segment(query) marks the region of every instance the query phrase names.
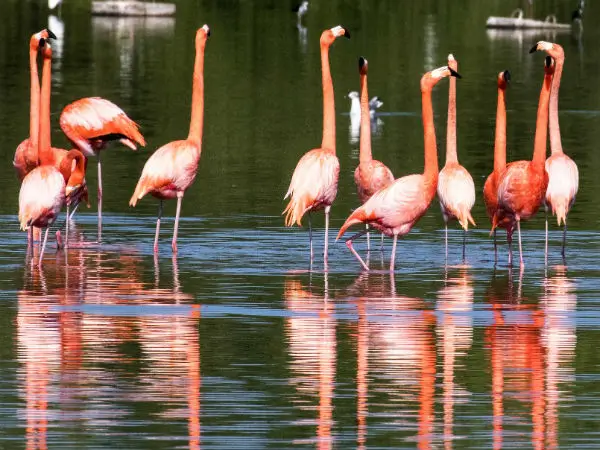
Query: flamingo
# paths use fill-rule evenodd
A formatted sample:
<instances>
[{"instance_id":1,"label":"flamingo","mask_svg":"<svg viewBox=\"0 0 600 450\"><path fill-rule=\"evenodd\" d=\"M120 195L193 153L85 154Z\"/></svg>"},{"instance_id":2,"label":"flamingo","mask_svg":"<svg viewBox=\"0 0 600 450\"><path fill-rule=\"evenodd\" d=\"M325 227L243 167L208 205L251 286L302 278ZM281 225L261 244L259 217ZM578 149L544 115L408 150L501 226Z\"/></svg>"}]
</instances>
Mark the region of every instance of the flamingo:
<instances>
[{"instance_id":1,"label":"flamingo","mask_svg":"<svg viewBox=\"0 0 600 450\"><path fill-rule=\"evenodd\" d=\"M140 199L149 193L159 199L159 207L154 244L154 253L158 253L158 241L161 219L163 211L163 200L177 198L177 205L172 244L173 253L177 253L177 240L178 228L182 199L185 192L191 185L196 177L202 146L204 107L204 58L206 42L210 34L210 28L206 24L197 30L195 38L196 51L193 78L192 108L189 132L187 139L171 142L161 147L153 153L146 163L131 199L129 205L134 207Z\"/></svg>"},{"instance_id":2,"label":"flamingo","mask_svg":"<svg viewBox=\"0 0 600 450\"><path fill-rule=\"evenodd\" d=\"M557 216L558 225L564 224L561 256L565 259L565 253L567 226L567 216L575 200L579 184L578 168L575 162L563 152L558 117L558 100L561 78L564 62L564 50L560 45L548 42L540 41L532 48L532 52L542 50L554 59L555 65L549 105L549 127L551 156L545 161L545 168L549 178L548 187L546 193L546 209L550 205L553 215ZM548 221L546 216L546 227L545 254L547 260L548 236Z\"/></svg>"},{"instance_id":3,"label":"flamingo","mask_svg":"<svg viewBox=\"0 0 600 450\"><path fill-rule=\"evenodd\" d=\"M485 182L483 191L487 214L492 224L494 216L498 208L498 196L497 192L499 179L506 166L506 99L505 101L506 90L510 82L510 72L506 70L498 74L498 100L496 118L494 153L494 167L493 171L487 178ZM504 220L496 226L507 229L507 240L510 248L512 244L512 231L509 231L510 221ZM497 262L497 252L496 231L494 228L494 261Z\"/></svg>"},{"instance_id":4,"label":"flamingo","mask_svg":"<svg viewBox=\"0 0 600 450\"><path fill-rule=\"evenodd\" d=\"M339 161L336 155L335 136L335 110L333 86L329 64L329 49L337 37L342 36L350 38L349 32L339 25L323 32L320 38L320 47L322 71L323 103L323 134L321 148L317 148L305 153L299 161L295 169L287 192L284 199L291 198L282 214L286 214L285 221L285 226L291 226L295 223L301 226L301 219L305 213L309 212L309 228L310 258L311 264L313 259L312 232L310 213L324 208L325 223L324 263L328 262L328 240L329 214L331 206L336 197L339 173Z\"/></svg>"},{"instance_id":5,"label":"flamingo","mask_svg":"<svg viewBox=\"0 0 600 450\"><path fill-rule=\"evenodd\" d=\"M452 76L449 81L449 96L447 125L446 162L444 167L439 174L437 192L445 225L445 249L446 261L448 256L448 220L457 219L464 230L463 243L463 262L465 259L466 234L469 222L475 227L475 223L470 213L475 201L475 189L473 179L467 170L459 164L457 154L456 119L456 79ZM448 67L458 71L458 63L451 53L448 57Z\"/></svg>"},{"instance_id":6,"label":"flamingo","mask_svg":"<svg viewBox=\"0 0 600 450\"><path fill-rule=\"evenodd\" d=\"M548 183L548 175L544 167L546 147L548 120L548 107L552 76L555 69L549 60L545 60L545 73L538 106L533 157L531 161L524 160L513 162L507 165L498 182L498 207L493 218L492 231L504 220L508 221L507 230L507 240L509 244L509 265L512 265L512 252L509 236L511 237L516 224L518 233L520 260L520 269L524 268L520 227L521 220L528 220L534 216L543 202Z\"/></svg>"},{"instance_id":7,"label":"flamingo","mask_svg":"<svg viewBox=\"0 0 600 450\"><path fill-rule=\"evenodd\" d=\"M50 30L46 29L32 35L30 40L29 49L30 79L30 126L29 137L22 141L17 148L14 156L13 163L19 179L21 182L29 172L39 165L38 148L38 144L40 96L40 86L37 62L37 55L41 48L43 43L50 39L56 39L56 36Z\"/></svg>"},{"instance_id":8,"label":"flamingo","mask_svg":"<svg viewBox=\"0 0 600 450\"><path fill-rule=\"evenodd\" d=\"M66 189L71 192L81 184L84 176L84 155L77 150L73 150L61 161L60 170L52 164L44 164L40 165L27 174L22 183L19 195L19 212L18 217L22 231L32 227L45 228L46 230L38 262L38 266L42 265L43 256L47 240L49 228L55 221L65 201ZM41 159L46 158L52 151L50 145L50 134L40 130L38 134L39 138L38 147ZM43 52L44 62L51 61L52 51L50 44L42 37L39 44Z\"/></svg>"},{"instance_id":9,"label":"flamingo","mask_svg":"<svg viewBox=\"0 0 600 450\"><path fill-rule=\"evenodd\" d=\"M354 180L357 187L359 198L362 204L367 201L374 193L394 182L394 178L392 172L386 165L372 157L369 101L367 84L368 62L365 58L359 57L359 67L361 90L360 108L361 114L360 147L360 162L354 173ZM370 249L369 234L367 230L367 248Z\"/></svg>"},{"instance_id":10,"label":"flamingo","mask_svg":"<svg viewBox=\"0 0 600 450\"><path fill-rule=\"evenodd\" d=\"M422 98L422 117L424 132L424 173L410 175L397 179L390 185L378 191L365 203L354 211L345 222L337 235L338 240L349 227L357 223L368 223L394 239L390 267L390 272L394 270L396 248L398 236L402 236L408 233L419 219L424 215L435 196L438 178L438 167L436 141L431 96L432 89L441 79L450 76L461 78L458 73L448 66L444 66L423 75L420 82ZM365 233L365 229L346 240L346 244L367 272L368 267L352 246L353 239Z\"/></svg>"}]
</instances>

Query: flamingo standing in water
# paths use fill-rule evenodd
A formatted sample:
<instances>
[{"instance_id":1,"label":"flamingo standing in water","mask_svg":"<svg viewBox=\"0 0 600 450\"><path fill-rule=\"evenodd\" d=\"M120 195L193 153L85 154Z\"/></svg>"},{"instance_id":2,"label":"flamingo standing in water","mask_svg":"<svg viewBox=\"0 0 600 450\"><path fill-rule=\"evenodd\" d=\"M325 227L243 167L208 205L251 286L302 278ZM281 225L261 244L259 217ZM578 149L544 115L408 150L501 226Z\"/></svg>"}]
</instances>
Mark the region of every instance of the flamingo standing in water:
<instances>
[{"instance_id":1,"label":"flamingo standing in water","mask_svg":"<svg viewBox=\"0 0 600 450\"><path fill-rule=\"evenodd\" d=\"M575 162L563 152L558 117L558 100L561 78L564 62L564 50L560 45L543 41L539 41L532 49L532 52L542 50L554 59L555 65L549 105L549 125L551 156L546 160L545 167L549 177L548 187L546 193L546 205L551 207L552 213L557 216L558 225L564 224L562 248L561 257L565 258L566 235L567 229L567 215L574 202L578 191L579 179L578 168ZM546 216L546 227L545 254L547 260L548 236L548 221Z\"/></svg>"},{"instance_id":2,"label":"flamingo standing in water","mask_svg":"<svg viewBox=\"0 0 600 450\"><path fill-rule=\"evenodd\" d=\"M506 90L510 82L510 72L506 70L498 74L498 99L496 119L494 155L494 167L493 171L487 178L485 182L483 191L487 214L493 225L493 219L498 208L498 183L502 174L506 167ZM507 239L510 250L512 243L512 230L510 230L510 221L505 220L497 224L497 227L501 227L507 229ZM497 262L497 252L496 231L495 228L493 232L494 240L494 261ZM510 263L512 262L512 252L509 253Z\"/></svg>"},{"instance_id":3,"label":"flamingo standing in water","mask_svg":"<svg viewBox=\"0 0 600 450\"><path fill-rule=\"evenodd\" d=\"M461 77L458 73L448 66L444 66L424 74L420 83L422 98L422 117L424 132L424 173L411 175L397 179L390 185L378 191L365 203L354 211L345 222L337 235L338 240L351 225L358 223L367 223L389 236L393 236L394 241L390 265L390 271L394 270L396 248L398 236L402 236L408 233L414 225L426 212L436 193L438 178L438 166L436 142L431 95L433 87L443 78L450 76ZM364 230L346 240L346 244L365 270L370 270L352 246L353 240L367 231Z\"/></svg>"},{"instance_id":4,"label":"flamingo standing in water","mask_svg":"<svg viewBox=\"0 0 600 450\"><path fill-rule=\"evenodd\" d=\"M473 179L467 170L459 164L457 154L456 119L456 79L452 76L449 82L449 96L447 126L446 161L444 168L439 173L437 192L445 225L445 249L446 261L448 256L448 220L457 219L464 230L463 243L463 262L465 258L466 234L469 222L475 227L475 223L470 213L475 201L475 189ZM451 53L448 57L448 67L458 71L458 64Z\"/></svg>"},{"instance_id":5,"label":"flamingo standing in water","mask_svg":"<svg viewBox=\"0 0 600 450\"><path fill-rule=\"evenodd\" d=\"M30 81L30 124L29 137L20 143L15 152L13 165L21 182L29 172L39 165L38 146L39 137L38 133L39 131L40 85L37 62L37 56L42 47L41 43L45 43L48 39L56 39L56 36L48 28L32 35L30 40L29 49Z\"/></svg>"},{"instance_id":6,"label":"flamingo standing in water","mask_svg":"<svg viewBox=\"0 0 600 450\"><path fill-rule=\"evenodd\" d=\"M38 265L41 266L49 229L56 219L65 201L66 189L70 192L83 183L85 158L82 153L77 150L71 150L63 160L59 170L54 165L46 164L40 165L27 174L22 183L19 196L19 220L22 230L33 229L31 227L46 228ZM38 132L39 139L38 148L41 159L47 159L52 151L50 144L50 133L42 128ZM44 64L50 64L52 51L50 46L45 39L41 37L39 46L43 49Z\"/></svg>"},{"instance_id":7,"label":"flamingo standing in water","mask_svg":"<svg viewBox=\"0 0 600 450\"><path fill-rule=\"evenodd\" d=\"M335 113L334 94L329 62L329 49L337 37L344 36L350 38L349 32L340 25L323 32L320 38L320 47L322 71L323 103L323 134L321 148L317 148L305 153L299 161L295 169L287 192L284 199L291 198L282 214L286 214L285 221L285 226L291 226L295 223L301 226L301 219L305 213L309 212L309 228L310 258L311 264L313 259L312 232L310 213L324 208L325 223L324 264L328 261L328 243L329 211L337 193L339 170L339 161L336 155L335 136Z\"/></svg>"},{"instance_id":8,"label":"flamingo standing in water","mask_svg":"<svg viewBox=\"0 0 600 450\"><path fill-rule=\"evenodd\" d=\"M98 239L101 239L102 219L102 200L103 194L102 183L101 160L100 153L110 141L118 140L124 145L136 151L136 143L145 147L145 139L138 129L138 125L126 115L124 111L116 105L108 100L97 97L89 97L77 100L64 108L60 117L60 126L67 137L86 157L97 156L98 160Z\"/></svg>"},{"instance_id":9,"label":"flamingo standing in water","mask_svg":"<svg viewBox=\"0 0 600 450\"><path fill-rule=\"evenodd\" d=\"M513 162L507 165L499 180L497 193L498 197L498 208L494 216L492 227L492 232L504 219L509 222L507 230L507 241L514 230L515 224L518 232L520 260L520 268L524 269L520 228L520 220L528 220L534 216L543 202L548 184L548 175L544 167L548 124L548 107L552 77L554 70L551 60L545 60L545 73L538 106L533 157L531 161L524 160ZM512 265L512 250L509 244L509 265Z\"/></svg>"},{"instance_id":10,"label":"flamingo standing in water","mask_svg":"<svg viewBox=\"0 0 600 450\"><path fill-rule=\"evenodd\" d=\"M158 253L158 242L161 218L163 211L163 200L177 198L177 206L172 245L173 254L178 252L177 243L178 225L183 195L195 180L202 148L204 105L204 58L206 42L211 33L208 25L204 25L196 31L195 43L196 51L193 75L192 109L189 133L186 140L173 141L161 147L153 153L146 163L129 204L134 207L140 199L149 193L159 199L159 207L154 244L154 252Z\"/></svg>"},{"instance_id":11,"label":"flamingo standing in water","mask_svg":"<svg viewBox=\"0 0 600 450\"><path fill-rule=\"evenodd\" d=\"M374 193L394 182L394 178L392 172L386 165L372 157L371 144L370 110L367 84L368 62L365 58L359 57L359 67L361 90L360 106L361 118L359 166L355 169L354 176L354 180L357 187L359 199L364 204ZM370 243L369 234L367 230L367 248L370 249ZM368 231L368 223L366 227Z\"/></svg>"}]
</instances>

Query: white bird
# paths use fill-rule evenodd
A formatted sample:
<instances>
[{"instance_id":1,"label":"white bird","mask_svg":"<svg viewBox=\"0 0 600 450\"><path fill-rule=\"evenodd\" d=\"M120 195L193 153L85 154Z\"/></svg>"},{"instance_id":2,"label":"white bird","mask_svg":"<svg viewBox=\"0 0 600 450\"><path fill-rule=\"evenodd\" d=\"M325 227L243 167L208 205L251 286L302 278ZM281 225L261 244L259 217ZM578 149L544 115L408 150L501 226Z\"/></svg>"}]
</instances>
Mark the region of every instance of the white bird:
<instances>
[{"instance_id":1,"label":"white bird","mask_svg":"<svg viewBox=\"0 0 600 450\"><path fill-rule=\"evenodd\" d=\"M58 5L62 3L62 0L48 0L48 8L51 10L55 9Z\"/></svg>"},{"instance_id":2,"label":"white bird","mask_svg":"<svg viewBox=\"0 0 600 450\"><path fill-rule=\"evenodd\" d=\"M359 93L356 91L350 91L347 96L351 101L351 105L350 114L352 120L356 120L360 123L360 102ZM372 120L375 116L377 111L383 104L383 102L377 96L373 96L369 101L369 107L370 117Z\"/></svg>"},{"instance_id":3,"label":"white bird","mask_svg":"<svg viewBox=\"0 0 600 450\"><path fill-rule=\"evenodd\" d=\"M298 21L298 23L300 23L302 19L303 16L307 13L308 9L309 2L305 0L293 8L293 11L297 13Z\"/></svg>"}]
</instances>

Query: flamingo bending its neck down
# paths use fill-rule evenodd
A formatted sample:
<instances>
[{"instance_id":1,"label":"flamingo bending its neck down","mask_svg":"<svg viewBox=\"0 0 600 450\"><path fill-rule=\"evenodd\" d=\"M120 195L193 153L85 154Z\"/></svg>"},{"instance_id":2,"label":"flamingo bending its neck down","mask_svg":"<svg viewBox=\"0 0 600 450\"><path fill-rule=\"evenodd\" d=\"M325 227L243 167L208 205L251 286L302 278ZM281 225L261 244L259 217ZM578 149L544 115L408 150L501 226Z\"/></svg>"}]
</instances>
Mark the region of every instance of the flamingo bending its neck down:
<instances>
[{"instance_id":1,"label":"flamingo bending its neck down","mask_svg":"<svg viewBox=\"0 0 600 450\"><path fill-rule=\"evenodd\" d=\"M97 97L90 97L77 100L65 107L60 115L60 126L67 137L86 157L97 156L98 160L98 239L101 239L102 219L102 200L103 196L101 164L101 152L110 141L117 140L132 150L136 150L136 143L142 146L146 144L144 138L138 129L138 125L126 115L124 111L116 105L108 100Z\"/></svg>"},{"instance_id":2,"label":"flamingo bending its neck down","mask_svg":"<svg viewBox=\"0 0 600 450\"><path fill-rule=\"evenodd\" d=\"M494 168L491 174L487 178L485 182L483 191L487 214L493 225L493 219L498 208L498 184L501 176L506 167L506 90L510 82L510 72L506 70L498 74L498 99L496 119L494 154ZM512 243L512 229L509 228L511 224L509 220L503 220L496 225L507 230L507 239L510 250ZM494 228L494 262L497 263L497 254L496 231ZM511 257L511 252L508 256Z\"/></svg>"},{"instance_id":3,"label":"flamingo bending its neck down","mask_svg":"<svg viewBox=\"0 0 600 450\"><path fill-rule=\"evenodd\" d=\"M185 192L191 185L195 179L202 148L204 108L204 58L206 42L211 33L208 25L204 25L196 31L195 42L195 60L193 74L192 106L190 127L187 139L171 142L161 147L153 153L144 166L142 173L129 203L130 206L135 206L139 200L148 193L159 199L159 207L154 244L154 252L158 253L158 242L163 206L163 200L177 198L177 206L172 245L173 254L178 252L177 243L178 225L183 197Z\"/></svg>"},{"instance_id":4,"label":"flamingo bending its neck down","mask_svg":"<svg viewBox=\"0 0 600 450\"><path fill-rule=\"evenodd\" d=\"M29 172L39 165L38 144L40 98L40 85L37 62L37 57L38 53L42 48L41 42L45 43L50 39L56 39L56 36L49 29L45 29L32 35L30 40L29 49L30 81L30 122L29 137L20 143L17 148L14 157L13 163L19 179L21 182Z\"/></svg>"},{"instance_id":5,"label":"flamingo bending its neck down","mask_svg":"<svg viewBox=\"0 0 600 450\"><path fill-rule=\"evenodd\" d=\"M414 225L426 212L436 193L438 178L438 166L436 142L431 95L433 87L443 78L450 76L461 77L458 73L446 65L424 74L420 83L422 98L422 117L424 132L424 173L411 175L397 179L390 185L378 191L365 203L354 211L345 222L337 235L338 240L350 226L359 223L367 223L389 236L393 236L394 240L390 266L390 271L394 271L397 238L408 233ZM352 240L366 232L362 231L346 240L346 244L365 270L370 270L352 246Z\"/></svg>"},{"instance_id":6,"label":"flamingo bending its neck down","mask_svg":"<svg viewBox=\"0 0 600 450\"><path fill-rule=\"evenodd\" d=\"M369 101L367 84L368 62L365 58L359 57L359 69L361 89L360 108L361 115L360 148L359 164L354 173L354 180L357 187L359 198L362 204L367 201L374 193L394 182L394 178L392 172L386 165L372 157ZM367 246L370 250L370 243L369 234L367 230Z\"/></svg>"},{"instance_id":7,"label":"flamingo bending its neck down","mask_svg":"<svg viewBox=\"0 0 600 450\"><path fill-rule=\"evenodd\" d=\"M575 162L563 152L560 131L558 115L558 101L561 78L565 58L563 48L557 44L541 41L535 45L532 51L543 50L554 59L555 66L549 105L549 125L551 156L545 161L545 167L549 177L548 187L546 193L546 205L551 207L552 212L557 218L558 225L564 224L561 256L565 258L566 235L567 229L567 216L575 200L579 184L578 168ZM545 252L547 259L548 233L548 222L546 216L546 229Z\"/></svg>"},{"instance_id":8,"label":"flamingo bending its neck down","mask_svg":"<svg viewBox=\"0 0 600 450\"><path fill-rule=\"evenodd\" d=\"M339 161L336 155L335 134L335 113L334 94L329 62L329 49L337 37L343 36L350 38L349 32L340 25L323 32L320 38L320 47L322 71L323 105L323 134L321 148L316 148L304 154L297 164L295 169L287 192L284 199L291 198L282 214L286 214L285 221L285 226L291 226L295 223L301 226L301 219L305 213L309 212L309 228L310 258L311 264L313 259L312 232L310 213L324 208L325 223L324 264L328 261L328 239L329 217L330 208L337 194L339 171Z\"/></svg>"},{"instance_id":9,"label":"flamingo bending its neck down","mask_svg":"<svg viewBox=\"0 0 600 450\"><path fill-rule=\"evenodd\" d=\"M546 147L548 120L548 107L552 77L554 68L550 61L545 61L545 73L538 106L533 157L531 161L524 160L513 162L507 165L498 183L498 208L494 216L492 227L492 232L504 220L508 220L509 224L507 230L507 241L514 230L516 224L519 242L520 264L522 270L524 266L520 228L520 220L528 220L534 216L543 202L548 184L548 175L545 170L544 165L546 153ZM512 265L512 252L509 245L509 265Z\"/></svg>"},{"instance_id":10,"label":"flamingo bending its neck down","mask_svg":"<svg viewBox=\"0 0 600 450\"><path fill-rule=\"evenodd\" d=\"M470 213L475 201L475 189L473 179L467 170L459 164L457 154L456 117L456 77L451 77L449 81L449 101L448 105L446 163L444 167L439 174L437 192L445 225L445 249L446 261L448 256L448 220L457 219L464 230L463 245L463 262L465 257L466 234L469 222L475 227L475 223ZM458 71L458 63L451 53L448 57L448 67Z\"/></svg>"}]
</instances>

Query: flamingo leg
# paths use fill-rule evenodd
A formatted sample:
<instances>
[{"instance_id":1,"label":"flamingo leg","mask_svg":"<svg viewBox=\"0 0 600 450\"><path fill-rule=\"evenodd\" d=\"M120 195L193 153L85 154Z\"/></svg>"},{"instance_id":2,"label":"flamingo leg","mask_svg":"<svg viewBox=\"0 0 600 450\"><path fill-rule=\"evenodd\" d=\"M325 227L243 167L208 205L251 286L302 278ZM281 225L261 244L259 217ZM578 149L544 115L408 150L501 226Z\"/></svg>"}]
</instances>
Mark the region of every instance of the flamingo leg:
<instances>
[{"instance_id":1,"label":"flamingo leg","mask_svg":"<svg viewBox=\"0 0 600 450\"><path fill-rule=\"evenodd\" d=\"M181 206L183 196L183 192L178 192L177 195L177 201L176 216L175 220L173 237L172 244L172 250L175 255L178 251L177 244L178 229Z\"/></svg>"},{"instance_id":2,"label":"flamingo leg","mask_svg":"<svg viewBox=\"0 0 600 450\"><path fill-rule=\"evenodd\" d=\"M30 226L27 234L28 238L27 243L27 249L28 249L33 246L33 228L34 227Z\"/></svg>"},{"instance_id":3,"label":"flamingo leg","mask_svg":"<svg viewBox=\"0 0 600 450\"><path fill-rule=\"evenodd\" d=\"M381 236L380 251L383 252L384 250L384 235L382 232Z\"/></svg>"},{"instance_id":4,"label":"flamingo leg","mask_svg":"<svg viewBox=\"0 0 600 450\"><path fill-rule=\"evenodd\" d=\"M366 231L367 243L367 251L370 251L370 240L369 225L367 224L365 224Z\"/></svg>"},{"instance_id":5,"label":"flamingo leg","mask_svg":"<svg viewBox=\"0 0 600 450\"><path fill-rule=\"evenodd\" d=\"M65 248L69 247L68 246L69 234L69 221L70 213L69 215L70 210L70 206L67 202L66 220L65 227Z\"/></svg>"},{"instance_id":6,"label":"flamingo leg","mask_svg":"<svg viewBox=\"0 0 600 450\"><path fill-rule=\"evenodd\" d=\"M355 234L345 241L346 245L357 259L365 270L369 272L369 268L368 266L353 247L352 242L355 239L361 236L367 232L367 230L365 229Z\"/></svg>"},{"instance_id":7,"label":"flamingo leg","mask_svg":"<svg viewBox=\"0 0 600 450\"><path fill-rule=\"evenodd\" d=\"M102 183L101 160L101 152L98 152L98 241L100 242L101 238L102 226L102 202L103 194Z\"/></svg>"},{"instance_id":8,"label":"flamingo leg","mask_svg":"<svg viewBox=\"0 0 600 450\"><path fill-rule=\"evenodd\" d=\"M325 209L325 232L324 253L324 263L328 263L328 239L329 219L329 215L331 207L332 206L326 206Z\"/></svg>"},{"instance_id":9,"label":"flamingo leg","mask_svg":"<svg viewBox=\"0 0 600 450\"><path fill-rule=\"evenodd\" d=\"M467 232L468 231L464 230L463 237L463 247L462 258L464 264L466 260L466 242Z\"/></svg>"},{"instance_id":10,"label":"flamingo leg","mask_svg":"<svg viewBox=\"0 0 600 450\"><path fill-rule=\"evenodd\" d=\"M391 257L390 266L390 272L393 272L395 267L395 257L396 253L397 241L398 235L396 234L394 234L393 245Z\"/></svg>"},{"instance_id":11,"label":"flamingo leg","mask_svg":"<svg viewBox=\"0 0 600 450\"><path fill-rule=\"evenodd\" d=\"M517 220L518 242L519 244L520 268L522 270L524 267L524 263L522 253L521 230L520 232L520 220Z\"/></svg>"},{"instance_id":12,"label":"flamingo leg","mask_svg":"<svg viewBox=\"0 0 600 450\"><path fill-rule=\"evenodd\" d=\"M512 267L512 228L511 230L507 229L507 241L509 249L508 262L508 266Z\"/></svg>"},{"instance_id":13,"label":"flamingo leg","mask_svg":"<svg viewBox=\"0 0 600 450\"><path fill-rule=\"evenodd\" d=\"M39 256L38 267L41 267L45 248L48 236L49 231L49 227L46 227L46 231L45 233L41 251Z\"/></svg>"},{"instance_id":14,"label":"flamingo leg","mask_svg":"<svg viewBox=\"0 0 600 450\"><path fill-rule=\"evenodd\" d=\"M566 249L566 242L567 228L567 224L566 219L565 217L564 223L563 236L562 249L561 254L563 259L563 263L566 258L566 253L565 255Z\"/></svg>"},{"instance_id":15,"label":"flamingo leg","mask_svg":"<svg viewBox=\"0 0 600 450\"><path fill-rule=\"evenodd\" d=\"M72 220L72 219L74 215L77 210L80 203L77 203L71 212L70 215L66 215L68 216L68 220Z\"/></svg>"},{"instance_id":16,"label":"flamingo leg","mask_svg":"<svg viewBox=\"0 0 600 450\"><path fill-rule=\"evenodd\" d=\"M497 251L497 246L496 233L496 229L494 229L494 265L498 264L497 263L498 258Z\"/></svg>"},{"instance_id":17,"label":"flamingo leg","mask_svg":"<svg viewBox=\"0 0 600 450\"><path fill-rule=\"evenodd\" d=\"M545 265L547 265L548 259L548 208L546 204L545 206Z\"/></svg>"},{"instance_id":18,"label":"flamingo leg","mask_svg":"<svg viewBox=\"0 0 600 450\"><path fill-rule=\"evenodd\" d=\"M155 256L158 252L158 242L160 229L160 225L161 219L163 212L163 200L159 200L159 208L156 226L154 245L153 250L155 254Z\"/></svg>"},{"instance_id":19,"label":"flamingo leg","mask_svg":"<svg viewBox=\"0 0 600 450\"><path fill-rule=\"evenodd\" d=\"M310 209L308 213L309 231L309 238L310 258L310 263L312 266L313 256L313 250L312 231L312 225Z\"/></svg>"}]
</instances>

